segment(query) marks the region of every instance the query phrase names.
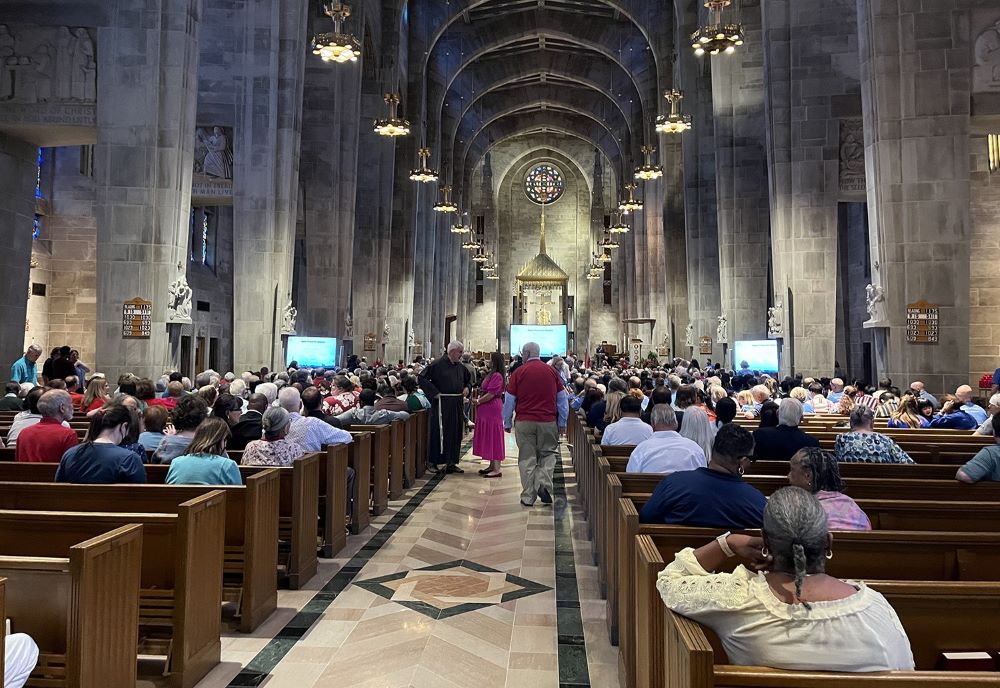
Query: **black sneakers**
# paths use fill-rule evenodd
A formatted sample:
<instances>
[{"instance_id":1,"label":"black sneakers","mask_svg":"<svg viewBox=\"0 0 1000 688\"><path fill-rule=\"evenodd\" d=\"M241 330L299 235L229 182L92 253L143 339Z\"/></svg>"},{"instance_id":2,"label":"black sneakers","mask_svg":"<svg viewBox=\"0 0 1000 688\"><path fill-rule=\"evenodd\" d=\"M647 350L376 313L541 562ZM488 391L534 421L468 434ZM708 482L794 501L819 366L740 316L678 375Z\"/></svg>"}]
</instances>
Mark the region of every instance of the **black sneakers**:
<instances>
[{"instance_id":1,"label":"black sneakers","mask_svg":"<svg viewBox=\"0 0 1000 688\"><path fill-rule=\"evenodd\" d=\"M551 505L553 501L552 497L550 493L545 487L538 490L538 496L541 502L547 505Z\"/></svg>"}]
</instances>

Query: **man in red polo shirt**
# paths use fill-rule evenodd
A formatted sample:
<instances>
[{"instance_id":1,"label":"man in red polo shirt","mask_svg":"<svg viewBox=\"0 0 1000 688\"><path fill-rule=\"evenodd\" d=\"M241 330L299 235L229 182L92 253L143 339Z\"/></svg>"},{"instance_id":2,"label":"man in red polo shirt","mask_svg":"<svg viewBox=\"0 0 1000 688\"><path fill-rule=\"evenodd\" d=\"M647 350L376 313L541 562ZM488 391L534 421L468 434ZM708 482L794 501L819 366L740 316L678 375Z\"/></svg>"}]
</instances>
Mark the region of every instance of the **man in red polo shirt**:
<instances>
[{"instance_id":1,"label":"man in red polo shirt","mask_svg":"<svg viewBox=\"0 0 1000 688\"><path fill-rule=\"evenodd\" d=\"M512 374L508 383L504 406L504 428L509 433L513 427L518 449L518 464L522 486L521 501L522 506L533 506L536 496L544 504L551 504L554 468L559 456L559 435L565 433L568 414L567 393L558 372L540 360L538 343L528 342L521 349L523 364Z\"/></svg>"},{"instance_id":2,"label":"man in red polo shirt","mask_svg":"<svg viewBox=\"0 0 1000 688\"><path fill-rule=\"evenodd\" d=\"M58 463L66 451L79 443L76 432L63 423L73 418L73 404L69 393L64 390L49 390L42 395L37 404L41 420L36 424L24 429L19 435L14 459L19 462L45 462Z\"/></svg>"}]
</instances>

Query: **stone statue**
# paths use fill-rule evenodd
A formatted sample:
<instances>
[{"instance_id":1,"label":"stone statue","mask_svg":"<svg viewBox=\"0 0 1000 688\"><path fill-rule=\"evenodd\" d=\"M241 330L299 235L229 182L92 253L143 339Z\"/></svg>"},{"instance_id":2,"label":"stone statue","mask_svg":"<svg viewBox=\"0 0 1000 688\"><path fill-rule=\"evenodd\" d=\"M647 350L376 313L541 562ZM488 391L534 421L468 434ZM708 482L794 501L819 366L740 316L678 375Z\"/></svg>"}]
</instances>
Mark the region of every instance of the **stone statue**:
<instances>
[{"instance_id":1,"label":"stone statue","mask_svg":"<svg viewBox=\"0 0 1000 688\"><path fill-rule=\"evenodd\" d=\"M725 314L720 314L718 317L717 333L716 340L718 344L728 344L728 321Z\"/></svg>"},{"instance_id":2,"label":"stone statue","mask_svg":"<svg viewBox=\"0 0 1000 688\"><path fill-rule=\"evenodd\" d=\"M657 355L665 357L669 355L670 345L670 340L669 335L665 332L663 335L662 340L660 344L657 348Z\"/></svg>"},{"instance_id":3,"label":"stone statue","mask_svg":"<svg viewBox=\"0 0 1000 688\"><path fill-rule=\"evenodd\" d=\"M222 179L233 179L233 155L229 139L222 127L215 126L210 129L206 127L197 127L196 134L198 144L195 157L196 171L211 177Z\"/></svg>"},{"instance_id":4,"label":"stone statue","mask_svg":"<svg viewBox=\"0 0 1000 688\"><path fill-rule=\"evenodd\" d=\"M853 118L851 119L842 119L840 123L839 168L839 183L842 191L860 192L865 190L865 157L863 127L863 120Z\"/></svg>"},{"instance_id":5,"label":"stone statue","mask_svg":"<svg viewBox=\"0 0 1000 688\"><path fill-rule=\"evenodd\" d=\"M866 287L866 308L870 318L862 324L867 327L886 326L888 318L886 311L885 297L884 290L879 285L868 284Z\"/></svg>"},{"instance_id":6,"label":"stone statue","mask_svg":"<svg viewBox=\"0 0 1000 688\"><path fill-rule=\"evenodd\" d=\"M685 330L685 342L686 346L690 347L694 347L694 326L692 323L688 323Z\"/></svg>"},{"instance_id":7,"label":"stone statue","mask_svg":"<svg viewBox=\"0 0 1000 688\"><path fill-rule=\"evenodd\" d=\"M73 40L71 46L70 74L71 96L72 100L87 101L92 101L96 99L96 67L94 45L88 31L81 27L72 30Z\"/></svg>"},{"instance_id":8,"label":"stone statue","mask_svg":"<svg viewBox=\"0 0 1000 688\"><path fill-rule=\"evenodd\" d=\"M191 323L192 299L193 293L187 282L185 275L181 274L169 287L167 309L167 323Z\"/></svg>"},{"instance_id":9,"label":"stone statue","mask_svg":"<svg viewBox=\"0 0 1000 688\"><path fill-rule=\"evenodd\" d=\"M390 327L388 323L386 323L383 329L381 343L384 344L388 344L390 336Z\"/></svg>"},{"instance_id":10,"label":"stone statue","mask_svg":"<svg viewBox=\"0 0 1000 688\"><path fill-rule=\"evenodd\" d=\"M768 308L767 333L769 338L775 338L783 336L783 307L780 299L775 299L774 306Z\"/></svg>"},{"instance_id":11,"label":"stone statue","mask_svg":"<svg viewBox=\"0 0 1000 688\"><path fill-rule=\"evenodd\" d=\"M295 330L297 317L297 311L290 299L284 310L281 329L281 334L296 334Z\"/></svg>"},{"instance_id":12,"label":"stone statue","mask_svg":"<svg viewBox=\"0 0 1000 688\"><path fill-rule=\"evenodd\" d=\"M994 23L985 29L975 40L974 47L973 91L995 91L1000 90L1000 17Z\"/></svg>"},{"instance_id":13,"label":"stone statue","mask_svg":"<svg viewBox=\"0 0 1000 688\"><path fill-rule=\"evenodd\" d=\"M345 331L344 340L353 340L353 321L349 312L345 316Z\"/></svg>"},{"instance_id":14,"label":"stone statue","mask_svg":"<svg viewBox=\"0 0 1000 688\"><path fill-rule=\"evenodd\" d=\"M412 349L415 344L415 338L414 331L410 330L407 336L407 348Z\"/></svg>"}]
</instances>

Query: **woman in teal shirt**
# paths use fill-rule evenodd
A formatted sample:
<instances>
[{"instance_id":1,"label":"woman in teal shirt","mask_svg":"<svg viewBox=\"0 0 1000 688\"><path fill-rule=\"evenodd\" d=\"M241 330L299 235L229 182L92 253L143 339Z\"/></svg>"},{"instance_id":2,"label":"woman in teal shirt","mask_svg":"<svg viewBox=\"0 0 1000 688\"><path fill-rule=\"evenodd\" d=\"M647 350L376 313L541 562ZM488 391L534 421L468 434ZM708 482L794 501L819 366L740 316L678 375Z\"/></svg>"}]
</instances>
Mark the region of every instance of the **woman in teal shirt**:
<instances>
[{"instance_id":1,"label":"woman in teal shirt","mask_svg":"<svg viewBox=\"0 0 1000 688\"><path fill-rule=\"evenodd\" d=\"M172 484L231 485L242 485L241 475L237 463L226 455L226 446L231 434L227 423L221 418L209 417L202 421L195 433L184 455L174 458L170 464L165 483Z\"/></svg>"}]
</instances>

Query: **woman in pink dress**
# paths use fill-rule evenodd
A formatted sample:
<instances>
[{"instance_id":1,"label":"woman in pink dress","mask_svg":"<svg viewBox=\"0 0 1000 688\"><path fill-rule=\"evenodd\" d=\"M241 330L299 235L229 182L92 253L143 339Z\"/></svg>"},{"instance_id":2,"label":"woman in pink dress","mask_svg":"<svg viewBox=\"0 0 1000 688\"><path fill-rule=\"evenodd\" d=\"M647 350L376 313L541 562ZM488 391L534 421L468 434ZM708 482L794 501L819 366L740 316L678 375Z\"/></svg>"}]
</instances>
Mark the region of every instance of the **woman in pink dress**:
<instances>
[{"instance_id":1,"label":"woman in pink dress","mask_svg":"<svg viewBox=\"0 0 1000 688\"><path fill-rule=\"evenodd\" d=\"M491 355L491 372L484 380L480 388L481 396L473 402L477 405L473 445L473 454L490 463L486 468L478 472L486 478L498 478L502 476L501 463L505 456L505 441L503 423L503 402L505 361L502 354L496 352Z\"/></svg>"}]
</instances>

